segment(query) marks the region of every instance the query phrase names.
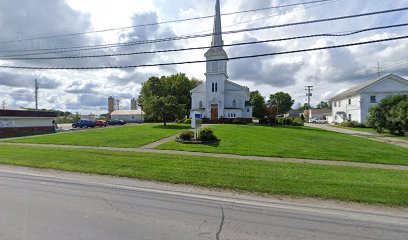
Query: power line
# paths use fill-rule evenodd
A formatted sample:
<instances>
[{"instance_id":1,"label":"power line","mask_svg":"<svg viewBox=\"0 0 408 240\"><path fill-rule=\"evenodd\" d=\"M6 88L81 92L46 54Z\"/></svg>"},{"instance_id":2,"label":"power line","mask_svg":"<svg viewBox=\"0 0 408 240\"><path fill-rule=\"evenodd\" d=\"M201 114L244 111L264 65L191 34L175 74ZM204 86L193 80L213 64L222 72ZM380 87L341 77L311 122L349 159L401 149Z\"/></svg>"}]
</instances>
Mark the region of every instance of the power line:
<instances>
[{"instance_id":1,"label":"power line","mask_svg":"<svg viewBox=\"0 0 408 240\"><path fill-rule=\"evenodd\" d=\"M33 51L58 50L71 49L64 52L95 50L128 46L153 43L163 42L170 41L182 40L194 38L200 38L209 36L213 36L213 33L207 33L209 34L187 35L167 38L146 40L129 42L123 43L119 43L107 44L72 47L57 48L36 50ZM232 34L252 31L256 31L270 29L303 25L317 23L333 21L362 17L374 15L383 14L408 10L408 6L403 8L391 9L380 11L364 13L360 14L343 16L331 18L320 19L308 21L290 23L277 25L273 25L261 27L257 27L230 31L219 33L224 35L228 34ZM57 52L47 52L45 53L36 53L30 55L46 54L55 53ZM20 55L10 55L6 57L18 56L22 56ZM61 53L63 51L60 51L57 53Z\"/></svg>"},{"instance_id":2,"label":"power line","mask_svg":"<svg viewBox=\"0 0 408 240\"><path fill-rule=\"evenodd\" d=\"M88 70L111 69L123 69L130 68L153 67L162 66L177 65L181 65L197 63L213 62L218 61L229 60L233 60L271 56L290 54L314 51L347 47L377 43L382 42L399 40L408 38L408 34L404 36L374 40L362 42L358 42L346 44L330 46L314 48L296 50L280 52L252 55L233 57L225 59L207 60L188 61L180 62L165 63L151 64L133 65L117 66L108 66L86 67L46 67L24 66L20 66L4 65L0 66L0 68L20 69L41 70Z\"/></svg>"},{"instance_id":3,"label":"power line","mask_svg":"<svg viewBox=\"0 0 408 240\"><path fill-rule=\"evenodd\" d=\"M163 24L167 24L181 22L196 20L206 19L215 17L213 15L208 15L206 16L189 18L174 20L164 21L155 23L151 23L135 25L124 27L113 28L98 30L82 32L65 34L40 37L20 39L14 40L0 41L0 44L6 43L10 43L26 41L39 40L55 38L82 35L98 33L130 29L141 27L154 26ZM307 5L317 3L327 2L333 0L316 0L312 1L306 2L287 4L282 5L260 8L256 9L239 11L235 12L220 14L226 16L244 13L247 13L267 10L274 9L292 7L292 6Z\"/></svg>"},{"instance_id":4,"label":"power line","mask_svg":"<svg viewBox=\"0 0 408 240\"><path fill-rule=\"evenodd\" d=\"M335 86L336 85L347 81L348 82L356 81L364 78L368 78L368 77L377 75L377 72L371 72L373 73L368 73L355 75L347 77L337 81L338 82L327 82L322 84L318 84L316 87L315 91L319 92ZM385 65L387 66L382 69L390 70L396 67L401 67L399 66L407 65L408 63L407 59L401 59L397 61L395 61L394 60L392 64L387 64ZM305 92L302 90L295 90L297 91L293 91L289 92L292 94L296 94L296 96L304 96L303 92Z\"/></svg>"},{"instance_id":5,"label":"power line","mask_svg":"<svg viewBox=\"0 0 408 240\"><path fill-rule=\"evenodd\" d=\"M94 58L107 57L127 56L132 55L148 54L163 53L185 51L207 49L210 47L208 46L200 46L202 47L181 48L177 49L173 49L150 51L124 53L107 54L95 55L69 56L45 57L39 57L19 58L3 56L0 56L0 59L7 60L44 60L67 59ZM398 24L385 26L375 27L357 30L351 31L346 32L348 33L324 33L284 38L266 40L246 42L240 43L230 44L226 44L222 47L227 47L247 45L265 43L284 41L300 39L320 37L341 37L348 36L364 32L372 31L376 30L394 28L399 27L408 26L408 23Z\"/></svg>"}]
</instances>

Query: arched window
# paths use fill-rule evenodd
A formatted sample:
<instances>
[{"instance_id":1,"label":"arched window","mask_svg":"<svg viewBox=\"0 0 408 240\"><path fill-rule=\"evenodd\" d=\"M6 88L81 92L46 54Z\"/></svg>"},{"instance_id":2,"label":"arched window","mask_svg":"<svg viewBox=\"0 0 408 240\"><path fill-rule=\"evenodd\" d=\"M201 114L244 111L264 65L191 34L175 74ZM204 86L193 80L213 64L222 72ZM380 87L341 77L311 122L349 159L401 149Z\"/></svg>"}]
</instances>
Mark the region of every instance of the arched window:
<instances>
[{"instance_id":1,"label":"arched window","mask_svg":"<svg viewBox=\"0 0 408 240\"><path fill-rule=\"evenodd\" d=\"M203 104L201 100L199 103L199 108L203 108Z\"/></svg>"},{"instance_id":2,"label":"arched window","mask_svg":"<svg viewBox=\"0 0 408 240\"><path fill-rule=\"evenodd\" d=\"M234 99L232 104L234 108L237 106L237 103L235 99Z\"/></svg>"}]
</instances>

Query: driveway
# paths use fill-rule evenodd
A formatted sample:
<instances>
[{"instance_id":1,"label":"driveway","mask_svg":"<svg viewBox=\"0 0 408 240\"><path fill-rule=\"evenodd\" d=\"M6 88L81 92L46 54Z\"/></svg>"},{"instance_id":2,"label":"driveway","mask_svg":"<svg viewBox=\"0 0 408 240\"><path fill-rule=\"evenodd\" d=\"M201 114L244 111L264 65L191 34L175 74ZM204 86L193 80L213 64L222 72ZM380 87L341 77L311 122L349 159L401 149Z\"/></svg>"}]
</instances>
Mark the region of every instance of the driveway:
<instances>
[{"instance_id":1,"label":"driveway","mask_svg":"<svg viewBox=\"0 0 408 240\"><path fill-rule=\"evenodd\" d=\"M408 148L408 141L403 140L393 137L388 137L382 136L378 134L353 130L336 127L326 124L321 124L305 123L305 126L310 127L327 130L329 131L347 134L354 136L363 137L372 140L391 144L399 146Z\"/></svg>"}]
</instances>

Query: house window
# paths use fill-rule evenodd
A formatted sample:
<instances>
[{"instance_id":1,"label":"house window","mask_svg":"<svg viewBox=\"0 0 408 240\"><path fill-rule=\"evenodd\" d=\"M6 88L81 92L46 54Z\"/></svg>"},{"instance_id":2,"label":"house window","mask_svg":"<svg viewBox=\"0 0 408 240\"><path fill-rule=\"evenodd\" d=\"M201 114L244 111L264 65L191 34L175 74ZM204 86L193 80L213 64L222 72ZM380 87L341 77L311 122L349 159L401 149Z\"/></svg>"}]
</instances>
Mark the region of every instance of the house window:
<instances>
[{"instance_id":1,"label":"house window","mask_svg":"<svg viewBox=\"0 0 408 240\"><path fill-rule=\"evenodd\" d=\"M376 96L370 96L370 103L376 103Z\"/></svg>"},{"instance_id":2,"label":"house window","mask_svg":"<svg viewBox=\"0 0 408 240\"><path fill-rule=\"evenodd\" d=\"M351 99L348 99L348 104L351 105Z\"/></svg>"},{"instance_id":3,"label":"house window","mask_svg":"<svg viewBox=\"0 0 408 240\"><path fill-rule=\"evenodd\" d=\"M250 111L248 107L247 110L248 114Z\"/></svg>"},{"instance_id":4,"label":"house window","mask_svg":"<svg viewBox=\"0 0 408 240\"><path fill-rule=\"evenodd\" d=\"M352 119L352 115L350 113L348 116L348 120L351 121Z\"/></svg>"},{"instance_id":5,"label":"house window","mask_svg":"<svg viewBox=\"0 0 408 240\"><path fill-rule=\"evenodd\" d=\"M215 83L215 92L218 92L218 85L219 84Z\"/></svg>"},{"instance_id":6,"label":"house window","mask_svg":"<svg viewBox=\"0 0 408 240\"><path fill-rule=\"evenodd\" d=\"M234 108L237 106L236 99L235 101L234 99L232 104Z\"/></svg>"},{"instance_id":7,"label":"house window","mask_svg":"<svg viewBox=\"0 0 408 240\"><path fill-rule=\"evenodd\" d=\"M337 102L335 102L337 101L333 102L333 106L336 107L337 107Z\"/></svg>"},{"instance_id":8,"label":"house window","mask_svg":"<svg viewBox=\"0 0 408 240\"><path fill-rule=\"evenodd\" d=\"M338 102L338 107L341 107L341 101Z\"/></svg>"},{"instance_id":9,"label":"house window","mask_svg":"<svg viewBox=\"0 0 408 240\"><path fill-rule=\"evenodd\" d=\"M201 100L199 103L199 108L203 108L203 104Z\"/></svg>"}]
</instances>

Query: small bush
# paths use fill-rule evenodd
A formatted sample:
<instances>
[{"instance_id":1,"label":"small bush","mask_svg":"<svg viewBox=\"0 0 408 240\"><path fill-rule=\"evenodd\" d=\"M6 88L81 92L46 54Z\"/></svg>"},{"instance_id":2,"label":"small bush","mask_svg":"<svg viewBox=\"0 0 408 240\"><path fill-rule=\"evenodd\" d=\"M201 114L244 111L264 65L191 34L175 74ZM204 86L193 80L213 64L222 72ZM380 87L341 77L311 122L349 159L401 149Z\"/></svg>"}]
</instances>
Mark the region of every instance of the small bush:
<instances>
[{"instance_id":1,"label":"small bush","mask_svg":"<svg viewBox=\"0 0 408 240\"><path fill-rule=\"evenodd\" d=\"M278 122L279 125L286 126L291 126L293 124L293 120L292 118L284 117L282 118L278 118L277 122Z\"/></svg>"},{"instance_id":2,"label":"small bush","mask_svg":"<svg viewBox=\"0 0 408 240\"><path fill-rule=\"evenodd\" d=\"M246 122L240 119L233 119L232 122L232 124L246 124Z\"/></svg>"},{"instance_id":3,"label":"small bush","mask_svg":"<svg viewBox=\"0 0 408 240\"><path fill-rule=\"evenodd\" d=\"M191 141L194 137L194 132L192 131L184 131L180 133L178 138L184 141Z\"/></svg>"},{"instance_id":4,"label":"small bush","mask_svg":"<svg viewBox=\"0 0 408 240\"><path fill-rule=\"evenodd\" d=\"M345 127L354 128L363 127L366 125L362 124L358 123L360 122L354 121L348 121L346 122L342 122L340 125L340 126Z\"/></svg>"},{"instance_id":5,"label":"small bush","mask_svg":"<svg viewBox=\"0 0 408 240\"><path fill-rule=\"evenodd\" d=\"M300 118L295 118L294 120L293 118L292 126L304 126L304 121Z\"/></svg>"},{"instance_id":6,"label":"small bush","mask_svg":"<svg viewBox=\"0 0 408 240\"><path fill-rule=\"evenodd\" d=\"M190 120L189 118L185 120L184 123L187 124L191 124L191 118Z\"/></svg>"},{"instance_id":7,"label":"small bush","mask_svg":"<svg viewBox=\"0 0 408 240\"><path fill-rule=\"evenodd\" d=\"M200 130L198 140L203 141L209 141L216 140L217 138L213 131L209 128L204 128Z\"/></svg>"},{"instance_id":8,"label":"small bush","mask_svg":"<svg viewBox=\"0 0 408 240\"><path fill-rule=\"evenodd\" d=\"M259 119L259 124L268 124L268 119L264 117L264 118Z\"/></svg>"}]
</instances>

